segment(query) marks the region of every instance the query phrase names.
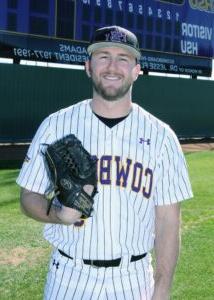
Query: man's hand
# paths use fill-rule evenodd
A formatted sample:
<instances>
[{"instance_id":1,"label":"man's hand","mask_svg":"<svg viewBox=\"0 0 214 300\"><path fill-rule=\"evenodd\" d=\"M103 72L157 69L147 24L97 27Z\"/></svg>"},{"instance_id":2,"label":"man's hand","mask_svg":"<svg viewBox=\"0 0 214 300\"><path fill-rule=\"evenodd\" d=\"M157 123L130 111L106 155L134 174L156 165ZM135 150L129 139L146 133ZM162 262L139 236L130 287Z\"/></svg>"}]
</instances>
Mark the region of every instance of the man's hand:
<instances>
[{"instance_id":1,"label":"man's hand","mask_svg":"<svg viewBox=\"0 0 214 300\"><path fill-rule=\"evenodd\" d=\"M61 208L56 210L56 216L62 224L66 225L70 225L74 223L80 219L81 218L81 214L80 212L76 210L62 205L62 207Z\"/></svg>"}]
</instances>

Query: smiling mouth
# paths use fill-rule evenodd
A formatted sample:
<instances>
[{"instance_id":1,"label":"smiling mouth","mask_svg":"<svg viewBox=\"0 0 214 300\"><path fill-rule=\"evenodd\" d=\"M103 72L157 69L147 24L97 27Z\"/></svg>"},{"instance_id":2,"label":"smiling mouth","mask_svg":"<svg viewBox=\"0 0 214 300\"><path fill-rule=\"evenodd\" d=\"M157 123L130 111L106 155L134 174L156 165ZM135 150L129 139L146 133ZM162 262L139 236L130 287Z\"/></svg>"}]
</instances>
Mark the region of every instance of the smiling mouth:
<instances>
[{"instance_id":1,"label":"smiling mouth","mask_svg":"<svg viewBox=\"0 0 214 300\"><path fill-rule=\"evenodd\" d=\"M122 79L122 77L117 75L105 75L102 77L106 80L111 81L118 81Z\"/></svg>"}]
</instances>

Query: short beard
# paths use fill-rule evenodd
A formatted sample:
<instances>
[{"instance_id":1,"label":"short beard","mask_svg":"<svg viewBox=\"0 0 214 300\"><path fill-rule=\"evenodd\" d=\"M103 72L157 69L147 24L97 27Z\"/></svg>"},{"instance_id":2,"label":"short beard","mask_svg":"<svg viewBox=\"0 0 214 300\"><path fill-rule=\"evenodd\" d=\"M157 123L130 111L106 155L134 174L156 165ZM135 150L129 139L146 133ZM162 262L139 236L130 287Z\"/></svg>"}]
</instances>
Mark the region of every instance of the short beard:
<instances>
[{"instance_id":1,"label":"short beard","mask_svg":"<svg viewBox=\"0 0 214 300\"><path fill-rule=\"evenodd\" d=\"M100 82L96 82L92 77L92 82L94 90L96 91L98 95L99 95L104 99L108 101L116 101L120 99L125 95L126 95L129 90L130 90L132 83L128 82L113 92L108 92L108 90L104 88Z\"/></svg>"}]
</instances>

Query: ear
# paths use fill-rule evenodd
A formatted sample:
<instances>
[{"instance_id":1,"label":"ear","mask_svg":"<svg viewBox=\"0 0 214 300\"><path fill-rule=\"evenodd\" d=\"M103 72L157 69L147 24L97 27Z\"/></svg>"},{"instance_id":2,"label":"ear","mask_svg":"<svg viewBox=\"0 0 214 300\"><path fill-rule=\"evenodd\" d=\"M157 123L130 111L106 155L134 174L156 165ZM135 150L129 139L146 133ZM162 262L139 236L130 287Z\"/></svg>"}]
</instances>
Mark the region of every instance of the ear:
<instances>
[{"instance_id":1,"label":"ear","mask_svg":"<svg viewBox=\"0 0 214 300\"><path fill-rule=\"evenodd\" d=\"M86 73L89 78L91 77L90 66L90 62L88 59L85 63L85 69Z\"/></svg>"},{"instance_id":2,"label":"ear","mask_svg":"<svg viewBox=\"0 0 214 300\"><path fill-rule=\"evenodd\" d=\"M134 79L133 77L134 81L136 81L138 77L141 70L141 65L139 64L137 64L134 69L133 72L134 72L133 75Z\"/></svg>"}]
</instances>

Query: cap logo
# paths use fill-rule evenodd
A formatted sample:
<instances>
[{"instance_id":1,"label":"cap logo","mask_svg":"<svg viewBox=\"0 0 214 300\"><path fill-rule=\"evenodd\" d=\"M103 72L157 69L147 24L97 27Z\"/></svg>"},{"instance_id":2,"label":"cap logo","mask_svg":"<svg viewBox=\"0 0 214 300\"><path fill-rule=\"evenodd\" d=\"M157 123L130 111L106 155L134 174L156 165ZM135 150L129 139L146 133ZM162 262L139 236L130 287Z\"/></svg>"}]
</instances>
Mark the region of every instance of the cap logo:
<instances>
[{"instance_id":1,"label":"cap logo","mask_svg":"<svg viewBox=\"0 0 214 300\"><path fill-rule=\"evenodd\" d=\"M106 41L113 42L121 42L126 43L127 41L126 34L122 32L115 31L111 31L110 33L105 34Z\"/></svg>"}]
</instances>

